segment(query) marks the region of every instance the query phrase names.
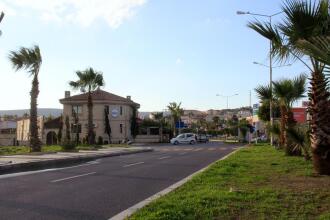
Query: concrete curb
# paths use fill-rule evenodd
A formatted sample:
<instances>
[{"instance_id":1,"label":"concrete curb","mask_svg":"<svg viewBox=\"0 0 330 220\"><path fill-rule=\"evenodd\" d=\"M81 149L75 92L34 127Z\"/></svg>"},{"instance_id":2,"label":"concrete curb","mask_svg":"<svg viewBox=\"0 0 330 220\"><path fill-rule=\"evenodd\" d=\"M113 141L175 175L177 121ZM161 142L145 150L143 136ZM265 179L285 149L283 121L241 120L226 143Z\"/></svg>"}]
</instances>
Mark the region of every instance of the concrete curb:
<instances>
[{"instance_id":1,"label":"concrete curb","mask_svg":"<svg viewBox=\"0 0 330 220\"><path fill-rule=\"evenodd\" d=\"M241 149L245 147L243 146L244 147L240 147L232 152L205 167L197 171L185 178L177 182L165 189L140 202L123 211L112 217L108 220L123 220L129 217L137 211L150 203L155 200L165 195L178 188L190 180L195 176L200 173L204 171L219 161L227 159L227 158L235 153Z\"/></svg>"},{"instance_id":2,"label":"concrete curb","mask_svg":"<svg viewBox=\"0 0 330 220\"><path fill-rule=\"evenodd\" d=\"M83 162L87 162L93 160L108 157L120 156L125 155L141 153L147 152L151 152L155 149L149 148L142 148L144 149L139 149L119 152L101 153L94 154L92 155L74 156L61 159L52 159L41 161L36 161L24 163L12 164L1 165L0 168L0 175L5 174L27 171L31 171L39 169L47 169L57 167L61 167L70 165Z\"/></svg>"}]
</instances>

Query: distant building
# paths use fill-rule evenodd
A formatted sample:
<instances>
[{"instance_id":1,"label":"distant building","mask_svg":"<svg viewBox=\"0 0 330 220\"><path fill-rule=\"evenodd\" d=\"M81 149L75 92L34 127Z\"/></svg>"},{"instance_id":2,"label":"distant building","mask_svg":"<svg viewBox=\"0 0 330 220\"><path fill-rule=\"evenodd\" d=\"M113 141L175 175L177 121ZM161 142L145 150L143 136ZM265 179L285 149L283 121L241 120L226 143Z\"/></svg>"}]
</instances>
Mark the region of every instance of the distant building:
<instances>
[{"instance_id":1,"label":"distant building","mask_svg":"<svg viewBox=\"0 0 330 220\"><path fill-rule=\"evenodd\" d=\"M23 118L18 120L17 121L17 125L16 134L17 140L19 145L29 145L30 135L30 118ZM44 118L43 116L42 116L38 116L37 120L38 128L38 135L40 140L42 141L43 139Z\"/></svg>"},{"instance_id":2,"label":"distant building","mask_svg":"<svg viewBox=\"0 0 330 220\"><path fill-rule=\"evenodd\" d=\"M94 131L96 135L96 141L100 136L106 144L110 141L105 131L105 114L107 113L109 118L111 130L111 142L119 142L133 139L131 132L131 121L133 113L133 108L139 109L140 105L131 100L130 95L125 98L99 89L93 92L92 91L93 109L93 115ZM79 95L70 96L70 92L67 91L64 98L59 101L63 106L63 120L65 123L65 118L69 117L70 126L75 125L75 120L74 115L77 115L78 122L76 125L79 135L80 141L87 137L88 131L88 107L87 105L88 93L84 93ZM63 135L64 137L66 127L67 126L63 125Z\"/></svg>"},{"instance_id":3,"label":"distant building","mask_svg":"<svg viewBox=\"0 0 330 220\"><path fill-rule=\"evenodd\" d=\"M16 128L17 126L16 121L7 120L5 121L0 121L0 146L9 146L16 145Z\"/></svg>"}]
</instances>

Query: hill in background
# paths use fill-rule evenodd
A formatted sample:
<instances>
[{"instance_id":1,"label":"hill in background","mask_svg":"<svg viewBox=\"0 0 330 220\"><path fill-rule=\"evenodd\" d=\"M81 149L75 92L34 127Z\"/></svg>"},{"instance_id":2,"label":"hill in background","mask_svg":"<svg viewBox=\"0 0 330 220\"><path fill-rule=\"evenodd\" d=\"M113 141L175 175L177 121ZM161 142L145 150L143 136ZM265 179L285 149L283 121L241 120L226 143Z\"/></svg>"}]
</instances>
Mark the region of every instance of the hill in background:
<instances>
[{"instance_id":1,"label":"hill in background","mask_svg":"<svg viewBox=\"0 0 330 220\"><path fill-rule=\"evenodd\" d=\"M63 110L62 109L48 108L39 108L38 111L38 115L41 116L50 116L50 115L54 117L58 117L62 114ZM28 109L22 109L18 110L0 110L0 116L10 115L13 116L17 115L18 117L22 117L25 113L29 114L30 110Z\"/></svg>"}]
</instances>

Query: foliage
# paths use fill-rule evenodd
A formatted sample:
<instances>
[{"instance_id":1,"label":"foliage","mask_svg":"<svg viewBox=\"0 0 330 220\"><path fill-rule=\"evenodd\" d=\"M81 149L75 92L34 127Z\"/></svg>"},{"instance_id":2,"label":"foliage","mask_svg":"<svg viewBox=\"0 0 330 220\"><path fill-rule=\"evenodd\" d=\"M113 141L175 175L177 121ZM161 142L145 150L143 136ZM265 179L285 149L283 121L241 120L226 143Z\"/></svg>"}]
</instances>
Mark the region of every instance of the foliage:
<instances>
[{"instance_id":1,"label":"foliage","mask_svg":"<svg viewBox=\"0 0 330 220\"><path fill-rule=\"evenodd\" d=\"M66 114L65 121L65 132L66 130L65 142L70 142L71 140L70 124L69 120L69 116L67 115Z\"/></svg>"},{"instance_id":2,"label":"foliage","mask_svg":"<svg viewBox=\"0 0 330 220\"><path fill-rule=\"evenodd\" d=\"M284 19L279 23L274 25L257 21L248 23L248 26L267 39L271 40L272 46L271 56L272 56L283 62L298 60L306 66L311 72L309 94L308 92L310 102L309 111L311 118L310 122L311 126L311 140L314 168L320 174L330 175L330 128L329 124L330 112L330 106L329 102L330 94L328 90L328 82L325 77L324 70L329 68L328 55L329 48L328 39L330 33L329 2L324 0L319 1L303 0L286 0L282 8L284 15ZM309 62L305 62L307 57Z\"/></svg>"},{"instance_id":3,"label":"foliage","mask_svg":"<svg viewBox=\"0 0 330 220\"><path fill-rule=\"evenodd\" d=\"M175 127L175 123L180 121L182 114L183 116L184 111L181 107L181 101L180 103L172 102L167 106L167 107L171 114L172 120L172 127L175 133L176 134L177 134L176 130L177 130Z\"/></svg>"},{"instance_id":4,"label":"foliage","mask_svg":"<svg viewBox=\"0 0 330 220\"><path fill-rule=\"evenodd\" d=\"M104 111L105 119L104 124L105 122L105 132L108 136L109 140L109 143L111 143L111 129L109 117L109 112L105 107Z\"/></svg>"},{"instance_id":5,"label":"foliage","mask_svg":"<svg viewBox=\"0 0 330 220\"><path fill-rule=\"evenodd\" d=\"M137 117L137 109L134 105L134 107L132 107L132 111L131 124L131 134L133 137L134 139L138 133Z\"/></svg>"},{"instance_id":6,"label":"foliage","mask_svg":"<svg viewBox=\"0 0 330 220\"><path fill-rule=\"evenodd\" d=\"M13 66L16 71L23 69L27 70L33 78L32 82L32 86L30 94L31 98L30 103L30 125L29 129L30 137L30 147L33 152L41 152L41 142L39 138L38 130L37 115L37 101L39 93L39 84L38 77L40 69L42 62L42 58L39 46L35 45L31 48L22 47L17 51L10 51L9 58Z\"/></svg>"},{"instance_id":7,"label":"foliage","mask_svg":"<svg viewBox=\"0 0 330 220\"><path fill-rule=\"evenodd\" d=\"M324 176L313 177L311 171L312 163L297 157L285 157L283 152L274 150L271 146L265 145L260 145L242 149L227 159L217 162L205 171L194 177L185 184L174 191L156 200L138 211L128 219L136 220L140 219L147 220L156 219L160 220L177 219L316 219L321 216L330 216L330 192L327 187L330 177Z\"/></svg>"},{"instance_id":8,"label":"foliage","mask_svg":"<svg viewBox=\"0 0 330 220\"><path fill-rule=\"evenodd\" d=\"M76 71L76 76L77 74L78 80L76 81L70 81L69 84L72 88L76 90L79 89L83 92L87 90L88 96L88 101L87 99L88 105L88 141L90 145L93 145L95 142L94 128L93 121L93 107L92 92L101 87L104 86L105 82L104 81L102 72L99 72L90 67L82 71Z\"/></svg>"},{"instance_id":9,"label":"foliage","mask_svg":"<svg viewBox=\"0 0 330 220\"><path fill-rule=\"evenodd\" d=\"M60 120L60 125L57 137L59 143L63 142L62 141L62 137L63 125L63 115L61 115Z\"/></svg>"},{"instance_id":10,"label":"foliage","mask_svg":"<svg viewBox=\"0 0 330 220\"><path fill-rule=\"evenodd\" d=\"M98 138L97 144L99 145L103 145L103 139L100 135Z\"/></svg>"},{"instance_id":11,"label":"foliage","mask_svg":"<svg viewBox=\"0 0 330 220\"><path fill-rule=\"evenodd\" d=\"M310 152L310 139L309 137L310 133L307 129L301 128L296 128L298 127L294 128L291 128L287 130L289 140L290 140L293 146L293 151L297 151L302 152L306 160L310 160L311 159Z\"/></svg>"}]
</instances>

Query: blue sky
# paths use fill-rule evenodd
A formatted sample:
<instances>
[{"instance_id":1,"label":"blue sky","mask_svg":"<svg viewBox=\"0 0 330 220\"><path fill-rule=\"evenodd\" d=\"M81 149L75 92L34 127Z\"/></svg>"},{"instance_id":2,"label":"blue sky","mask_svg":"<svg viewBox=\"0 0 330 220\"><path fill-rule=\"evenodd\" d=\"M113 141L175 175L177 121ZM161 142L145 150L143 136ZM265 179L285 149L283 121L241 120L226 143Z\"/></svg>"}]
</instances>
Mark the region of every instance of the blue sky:
<instances>
[{"instance_id":1,"label":"blue sky","mask_svg":"<svg viewBox=\"0 0 330 220\"><path fill-rule=\"evenodd\" d=\"M258 84L269 83L268 69L251 63L255 61L267 64L268 41L245 26L253 17L236 15L237 10L248 11L267 14L278 12L282 1L274 0L270 1L258 0L251 1L241 0L96 0L0 0L0 10L5 11L6 15L0 27L3 33L0 39L0 54L1 96L0 109L16 109L29 107L29 94L31 80L24 71L16 72L12 69L7 57L10 50L15 50L22 46L40 45L43 57L43 62L40 75L40 86L39 107L47 107L62 108L58 100L64 96L64 91L69 90L68 81L76 79L75 72L90 66L103 72L106 83L105 90L122 96L131 95L133 100L141 104L141 111L163 110L170 101L182 102L184 109L197 109L201 110L226 108L226 99L216 96L217 93L227 95L238 93L239 95L230 99L229 107L249 106L249 91L252 90L252 103L258 102L253 90ZM274 69L274 80L287 76L292 77L308 70L301 64L297 63L290 67Z\"/></svg>"}]
</instances>

